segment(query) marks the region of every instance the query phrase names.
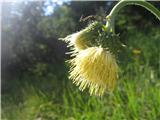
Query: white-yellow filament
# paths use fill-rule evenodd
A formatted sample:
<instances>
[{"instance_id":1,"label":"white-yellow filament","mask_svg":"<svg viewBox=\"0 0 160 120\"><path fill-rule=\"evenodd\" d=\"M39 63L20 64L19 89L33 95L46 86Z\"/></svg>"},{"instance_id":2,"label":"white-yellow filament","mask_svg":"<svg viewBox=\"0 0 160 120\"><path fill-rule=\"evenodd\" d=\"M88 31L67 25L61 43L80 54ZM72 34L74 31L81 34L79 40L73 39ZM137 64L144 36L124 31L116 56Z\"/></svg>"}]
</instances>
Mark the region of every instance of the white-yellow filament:
<instances>
[{"instance_id":1,"label":"white-yellow filament","mask_svg":"<svg viewBox=\"0 0 160 120\"><path fill-rule=\"evenodd\" d=\"M101 47L90 47L77 53L76 57L71 60L70 61L71 65L70 74L69 78L73 80L73 84L74 82L80 89L82 91L87 88L88 88L91 95L93 94L96 95L101 96L104 94L105 90L113 90L114 86L115 86L115 82L117 78L118 68L115 57L110 52L105 49Z\"/></svg>"}]
</instances>

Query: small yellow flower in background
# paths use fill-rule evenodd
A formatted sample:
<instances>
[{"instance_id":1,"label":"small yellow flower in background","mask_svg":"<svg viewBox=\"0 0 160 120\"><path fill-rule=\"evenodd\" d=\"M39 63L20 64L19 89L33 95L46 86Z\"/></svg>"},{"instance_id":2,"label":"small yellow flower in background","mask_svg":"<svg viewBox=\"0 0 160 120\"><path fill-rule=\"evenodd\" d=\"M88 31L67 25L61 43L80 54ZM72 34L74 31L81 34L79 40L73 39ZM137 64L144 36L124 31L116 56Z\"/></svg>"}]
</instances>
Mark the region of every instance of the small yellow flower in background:
<instances>
[{"instance_id":1,"label":"small yellow flower in background","mask_svg":"<svg viewBox=\"0 0 160 120\"><path fill-rule=\"evenodd\" d=\"M90 47L77 53L77 56L69 61L71 64L70 74L69 78L73 80L73 84L74 82L80 89L82 91L87 88L89 89L89 93L92 95L95 95L102 96L106 90L112 91L115 85L115 82L117 78L118 74L118 66L115 58L108 50L101 47Z\"/></svg>"},{"instance_id":2,"label":"small yellow flower in background","mask_svg":"<svg viewBox=\"0 0 160 120\"><path fill-rule=\"evenodd\" d=\"M138 49L133 49L132 52L137 55L141 53L142 52Z\"/></svg>"}]
</instances>

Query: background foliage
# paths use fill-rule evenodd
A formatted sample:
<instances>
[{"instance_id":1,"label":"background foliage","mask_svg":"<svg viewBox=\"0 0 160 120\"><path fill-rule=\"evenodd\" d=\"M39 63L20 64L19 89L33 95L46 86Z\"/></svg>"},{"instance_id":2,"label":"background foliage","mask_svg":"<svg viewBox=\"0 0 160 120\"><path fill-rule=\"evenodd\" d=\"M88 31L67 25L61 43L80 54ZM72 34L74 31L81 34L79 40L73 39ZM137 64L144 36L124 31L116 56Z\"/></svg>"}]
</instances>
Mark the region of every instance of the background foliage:
<instances>
[{"instance_id":1,"label":"background foliage","mask_svg":"<svg viewBox=\"0 0 160 120\"><path fill-rule=\"evenodd\" d=\"M44 2L34 2L10 3L2 3L2 58L1 62L2 70L2 119L7 120L58 120L60 119L65 120L118 120L125 119L130 120L134 119L155 120L160 118L160 41L160 23L152 14L140 7L132 6L124 8L117 17L116 26L116 32L120 33L122 42L127 45L127 49L120 53L118 60L121 70L116 90L111 94L107 93L103 98L98 98L90 95L86 92L80 92L77 87L75 87L67 77L68 71L68 67L64 61L70 57L64 53L68 51L65 43L57 39L59 38L80 30L86 26L90 21L95 20L103 21L105 24L105 17L114 5L117 2L106 1L96 2L79 2L71 1L62 4L62 5L52 2L48 5L53 5L54 3L53 13L46 15L47 4ZM160 9L160 2L150 2L153 4Z\"/></svg>"}]
</instances>

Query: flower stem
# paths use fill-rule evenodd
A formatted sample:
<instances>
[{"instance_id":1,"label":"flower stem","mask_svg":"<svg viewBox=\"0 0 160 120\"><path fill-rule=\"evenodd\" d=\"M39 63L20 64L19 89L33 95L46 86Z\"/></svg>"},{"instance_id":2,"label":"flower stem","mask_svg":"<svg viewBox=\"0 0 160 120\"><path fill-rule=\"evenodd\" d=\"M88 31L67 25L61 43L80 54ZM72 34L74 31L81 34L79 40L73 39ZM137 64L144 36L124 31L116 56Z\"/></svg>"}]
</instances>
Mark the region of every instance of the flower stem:
<instances>
[{"instance_id":1,"label":"flower stem","mask_svg":"<svg viewBox=\"0 0 160 120\"><path fill-rule=\"evenodd\" d=\"M151 4L143 0L137 1L123 0L122 0L117 4L115 5L108 16L106 17L107 21L106 25L108 26L111 32L115 33L115 24L114 26L115 22L115 18L117 14L120 10L122 8L128 5L137 5L143 7L149 11L154 15L160 20L160 11Z\"/></svg>"}]
</instances>

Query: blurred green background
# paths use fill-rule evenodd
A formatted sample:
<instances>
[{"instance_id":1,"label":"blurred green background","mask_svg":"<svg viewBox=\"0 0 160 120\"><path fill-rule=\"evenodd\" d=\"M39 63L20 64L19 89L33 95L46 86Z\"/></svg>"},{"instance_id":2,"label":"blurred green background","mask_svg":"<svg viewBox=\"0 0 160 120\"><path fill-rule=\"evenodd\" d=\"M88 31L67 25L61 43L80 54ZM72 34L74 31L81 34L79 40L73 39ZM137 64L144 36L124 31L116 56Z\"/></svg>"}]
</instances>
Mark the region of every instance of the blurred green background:
<instances>
[{"instance_id":1,"label":"blurred green background","mask_svg":"<svg viewBox=\"0 0 160 120\"><path fill-rule=\"evenodd\" d=\"M2 105L2 120L160 120L160 22L153 15L143 8L136 6L129 6L120 11L117 17L116 24L116 33L120 33L121 41L128 46L127 48L119 54L118 62L121 69L116 87L113 93L107 93L101 98L89 95L87 91L82 93L76 86L72 84L72 81L67 78L69 66L64 62L71 57L65 54L69 50L64 42L57 40L67 35L80 30L93 20L103 21L105 24L105 17L117 2L109 1L103 1L99 2L95 1L89 2L85 1L81 2L75 1L57 1L46 0L48 1L36 2L2 2L2 32L1 51L2 56L1 61L2 95L1 99ZM159 9L160 9L160 2L149 2Z\"/></svg>"}]
</instances>

